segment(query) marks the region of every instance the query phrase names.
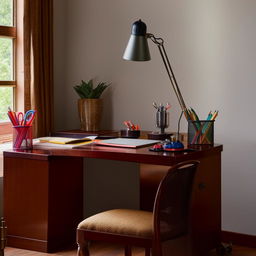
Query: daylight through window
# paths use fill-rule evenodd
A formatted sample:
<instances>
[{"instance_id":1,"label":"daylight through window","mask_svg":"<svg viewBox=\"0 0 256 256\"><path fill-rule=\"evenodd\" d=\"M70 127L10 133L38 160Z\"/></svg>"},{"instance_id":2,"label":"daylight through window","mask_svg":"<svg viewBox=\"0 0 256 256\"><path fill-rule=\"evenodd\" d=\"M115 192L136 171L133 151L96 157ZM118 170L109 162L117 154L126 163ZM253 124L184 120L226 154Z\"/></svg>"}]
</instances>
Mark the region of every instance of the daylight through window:
<instances>
[{"instance_id":1,"label":"daylight through window","mask_svg":"<svg viewBox=\"0 0 256 256\"><path fill-rule=\"evenodd\" d=\"M14 106L14 92L16 86L15 67L15 41L16 37L15 16L15 0L0 0L0 122L2 123L8 121L7 112L9 105L13 110Z\"/></svg>"}]
</instances>

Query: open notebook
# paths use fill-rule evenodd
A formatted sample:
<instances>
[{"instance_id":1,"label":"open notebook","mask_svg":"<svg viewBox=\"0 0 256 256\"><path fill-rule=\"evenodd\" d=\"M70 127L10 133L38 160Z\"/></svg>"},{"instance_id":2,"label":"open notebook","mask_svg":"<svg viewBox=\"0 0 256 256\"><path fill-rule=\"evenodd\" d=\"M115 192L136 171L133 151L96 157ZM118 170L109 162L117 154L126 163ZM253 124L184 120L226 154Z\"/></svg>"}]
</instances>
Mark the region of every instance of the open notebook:
<instances>
[{"instance_id":1,"label":"open notebook","mask_svg":"<svg viewBox=\"0 0 256 256\"><path fill-rule=\"evenodd\" d=\"M93 143L96 136L87 136L89 137L77 138L57 137L41 137L33 140L33 148L36 149L56 148L62 148L71 149L76 147L81 146L88 144Z\"/></svg>"},{"instance_id":2,"label":"open notebook","mask_svg":"<svg viewBox=\"0 0 256 256\"><path fill-rule=\"evenodd\" d=\"M98 141L93 142L97 145L109 146L116 147L122 147L133 148L137 148L146 146L158 143L161 141L157 140L141 139L122 138L116 138L112 139L109 139Z\"/></svg>"},{"instance_id":3,"label":"open notebook","mask_svg":"<svg viewBox=\"0 0 256 256\"><path fill-rule=\"evenodd\" d=\"M78 138L58 137L42 137L38 138L39 142L44 143L62 144L80 144L80 143L93 141L97 136L90 136L86 137Z\"/></svg>"}]
</instances>

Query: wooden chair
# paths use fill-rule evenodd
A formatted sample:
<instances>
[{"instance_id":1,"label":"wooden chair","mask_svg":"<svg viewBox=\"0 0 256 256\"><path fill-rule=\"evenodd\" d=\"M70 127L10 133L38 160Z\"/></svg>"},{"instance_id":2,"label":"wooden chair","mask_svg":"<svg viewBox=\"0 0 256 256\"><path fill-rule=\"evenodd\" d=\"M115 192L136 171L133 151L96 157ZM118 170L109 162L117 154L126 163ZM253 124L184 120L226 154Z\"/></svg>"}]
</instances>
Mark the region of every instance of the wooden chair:
<instances>
[{"instance_id":1,"label":"wooden chair","mask_svg":"<svg viewBox=\"0 0 256 256\"><path fill-rule=\"evenodd\" d=\"M190 199L192 190L193 181L199 161L186 161L170 168L165 176L160 183L158 189L155 199L153 212L128 209L115 209L99 213L84 220L78 225L77 232L77 241L78 247L77 256L89 256L89 241L102 241L114 243L120 243L124 245L125 249L125 256L131 256L131 247L134 246L145 248L145 256L149 256L152 248L152 255L162 256L162 251L161 242L177 238L186 234L188 230L188 223Z\"/></svg>"}]
</instances>

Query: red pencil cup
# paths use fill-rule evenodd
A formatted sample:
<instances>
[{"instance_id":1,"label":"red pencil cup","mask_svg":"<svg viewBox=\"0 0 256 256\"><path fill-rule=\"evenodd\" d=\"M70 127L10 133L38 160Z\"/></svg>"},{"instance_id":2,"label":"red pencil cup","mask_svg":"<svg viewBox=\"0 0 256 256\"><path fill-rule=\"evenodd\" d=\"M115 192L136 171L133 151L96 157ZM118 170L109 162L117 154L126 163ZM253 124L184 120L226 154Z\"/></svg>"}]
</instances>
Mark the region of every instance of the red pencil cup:
<instances>
[{"instance_id":1,"label":"red pencil cup","mask_svg":"<svg viewBox=\"0 0 256 256\"><path fill-rule=\"evenodd\" d=\"M13 129L13 149L32 149L33 145L32 132L32 126L14 126Z\"/></svg>"}]
</instances>

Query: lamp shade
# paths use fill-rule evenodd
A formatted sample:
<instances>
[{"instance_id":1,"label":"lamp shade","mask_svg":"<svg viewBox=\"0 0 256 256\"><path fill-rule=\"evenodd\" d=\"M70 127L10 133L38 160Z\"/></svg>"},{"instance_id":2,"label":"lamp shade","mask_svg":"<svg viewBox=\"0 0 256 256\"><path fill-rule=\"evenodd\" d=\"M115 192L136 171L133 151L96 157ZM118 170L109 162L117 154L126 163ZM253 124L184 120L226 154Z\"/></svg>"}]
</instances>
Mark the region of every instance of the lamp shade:
<instances>
[{"instance_id":1,"label":"lamp shade","mask_svg":"<svg viewBox=\"0 0 256 256\"><path fill-rule=\"evenodd\" d=\"M123 59L127 60L136 61L148 61L151 59L148 44L146 30L146 24L140 20L137 21L132 24L132 33L129 40L123 56Z\"/></svg>"}]
</instances>

